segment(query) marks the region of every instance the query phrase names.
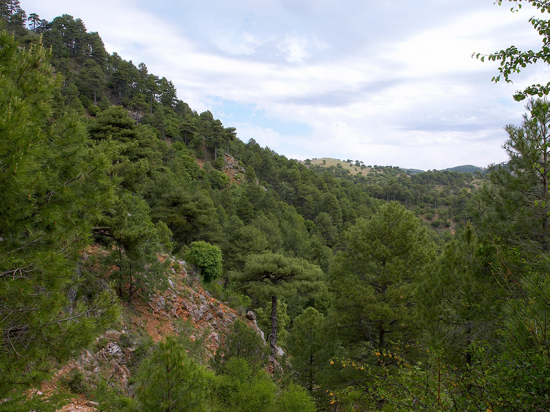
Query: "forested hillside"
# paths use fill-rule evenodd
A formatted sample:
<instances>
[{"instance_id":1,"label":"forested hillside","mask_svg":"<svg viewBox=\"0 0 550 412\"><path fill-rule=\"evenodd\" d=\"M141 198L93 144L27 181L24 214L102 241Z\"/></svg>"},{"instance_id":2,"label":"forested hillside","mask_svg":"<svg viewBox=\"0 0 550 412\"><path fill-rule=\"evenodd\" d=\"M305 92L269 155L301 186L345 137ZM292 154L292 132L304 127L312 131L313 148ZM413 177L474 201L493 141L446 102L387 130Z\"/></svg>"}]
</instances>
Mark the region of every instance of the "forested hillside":
<instances>
[{"instance_id":1,"label":"forested hillside","mask_svg":"<svg viewBox=\"0 0 550 412\"><path fill-rule=\"evenodd\" d=\"M77 395L92 402L92 410L129 411L546 411L550 409L548 312L550 308L548 201L550 108L545 100L529 100L523 124L507 127L509 163L492 166L487 172L434 171L411 174L397 167L367 166L360 161L351 162L355 173L337 164L327 168L286 158L252 140L243 143L234 127L222 124L210 110L199 114L178 98L173 82L115 54L107 54L99 34L87 32L84 22L66 14L49 22L23 10L17 0L0 0L0 333L0 411L59 410ZM221 333L213 350L197 335L205 322ZM80 370L83 360L102 357L113 369ZM146 317L147 310L166 321L153 332ZM48 396L35 396L39 387L55 378L56 386ZM114 335L126 354L118 355L108 338ZM264 338L238 317L257 323ZM199 284L181 273L196 273Z\"/></svg>"}]
</instances>

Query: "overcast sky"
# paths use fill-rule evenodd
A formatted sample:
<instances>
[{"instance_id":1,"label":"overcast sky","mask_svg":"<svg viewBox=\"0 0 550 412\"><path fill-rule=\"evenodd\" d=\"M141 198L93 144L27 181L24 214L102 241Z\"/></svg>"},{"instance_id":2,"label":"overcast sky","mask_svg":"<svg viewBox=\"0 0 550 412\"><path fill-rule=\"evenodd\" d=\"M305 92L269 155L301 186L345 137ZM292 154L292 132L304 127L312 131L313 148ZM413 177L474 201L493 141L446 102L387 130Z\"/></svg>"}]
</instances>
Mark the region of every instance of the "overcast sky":
<instances>
[{"instance_id":1,"label":"overcast sky","mask_svg":"<svg viewBox=\"0 0 550 412\"><path fill-rule=\"evenodd\" d=\"M223 0L93 0L21 0L22 8L50 21L61 14L69 14L84 21L88 31L98 31L108 49L137 64L144 62L152 73L173 81L178 91L178 96L198 112L209 110L227 126L236 126L239 137L246 142L251 138L290 158L331 157L364 161L368 165L389 165L422 169L440 169L465 164L482 166L507 160L502 145L507 137L503 127L509 124L521 125L524 103L514 102L513 91L533 83L547 83L550 70L544 66L533 67L514 77L514 84L491 83L499 63L483 63L471 58L473 52L489 53L514 45L521 49L539 49L542 41L527 20L537 12L527 4L519 13L511 13L509 5L498 7L490 0Z\"/></svg>"}]
</instances>

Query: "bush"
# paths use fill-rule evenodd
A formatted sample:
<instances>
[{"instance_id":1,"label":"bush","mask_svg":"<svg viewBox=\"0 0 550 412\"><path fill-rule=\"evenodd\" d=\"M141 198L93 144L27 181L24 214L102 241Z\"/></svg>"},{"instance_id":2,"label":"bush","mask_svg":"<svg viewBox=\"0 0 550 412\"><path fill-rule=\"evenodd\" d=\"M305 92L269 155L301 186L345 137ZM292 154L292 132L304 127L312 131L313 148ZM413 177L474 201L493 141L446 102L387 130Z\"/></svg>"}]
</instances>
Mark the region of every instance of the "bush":
<instances>
[{"instance_id":1,"label":"bush","mask_svg":"<svg viewBox=\"0 0 550 412\"><path fill-rule=\"evenodd\" d=\"M220 156L215 160L213 165L216 169L221 171L225 165L225 161L224 156Z\"/></svg>"},{"instance_id":2,"label":"bush","mask_svg":"<svg viewBox=\"0 0 550 412\"><path fill-rule=\"evenodd\" d=\"M185 258L199 269L202 276L205 282L208 283L220 276L222 272L222 254L220 248L203 241L192 242L190 250L186 253Z\"/></svg>"},{"instance_id":3,"label":"bush","mask_svg":"<svg viewBox=\"0 0 550 412\"><path fill-rule=\"evenodd\" d=\"M83 372L77 368L73 368L69 373L66 379L66 383L68 388L70 389L72 393L79 394L87 394L89 391L89 385L85 381Z\"/></svg>"},{"instance_id":4,"label":"bush","mask_svg":"<svg viewBox=\"0 0 550 412\"><path fill-rule=\"evenodd\" d=\"M214 169L211 169L208 173L208 179L212 188L215 189L221 189L225 187L229 184L229 180L228 176L224 173Z\"/></svg>"}]
</instances>

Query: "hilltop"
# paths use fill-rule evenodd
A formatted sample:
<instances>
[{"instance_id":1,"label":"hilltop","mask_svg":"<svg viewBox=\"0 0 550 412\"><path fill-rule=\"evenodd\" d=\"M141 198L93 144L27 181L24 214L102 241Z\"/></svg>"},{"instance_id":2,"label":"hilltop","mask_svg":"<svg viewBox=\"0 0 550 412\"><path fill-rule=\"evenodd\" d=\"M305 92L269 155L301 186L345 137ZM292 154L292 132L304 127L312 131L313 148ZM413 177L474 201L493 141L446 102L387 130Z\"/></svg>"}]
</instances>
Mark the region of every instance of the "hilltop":
<instances>
[{"instance_id":1,"label":"hilltop","mask_svg":"<svg viewBox=\"0 0 550 412\"><path fill-rule=\"evenodd\" d=\"M424 170L418 169L404 168L393 166L365 165L363 161L349 159L343 160L326 157L324 158L319 158L307 159L299 162L308 166L318 166L326 168L335 167L339 168L340 167L348 171L352 175L367 175L370 173L380 173L380 168L385 169L397 169L401 170L405 173L410 175L427 172ZM462 165L460 166L437 170L440 171L450 171L464 173L484 172L487 170L481 167L470 165Z\"/></svg>"}]
</instances>

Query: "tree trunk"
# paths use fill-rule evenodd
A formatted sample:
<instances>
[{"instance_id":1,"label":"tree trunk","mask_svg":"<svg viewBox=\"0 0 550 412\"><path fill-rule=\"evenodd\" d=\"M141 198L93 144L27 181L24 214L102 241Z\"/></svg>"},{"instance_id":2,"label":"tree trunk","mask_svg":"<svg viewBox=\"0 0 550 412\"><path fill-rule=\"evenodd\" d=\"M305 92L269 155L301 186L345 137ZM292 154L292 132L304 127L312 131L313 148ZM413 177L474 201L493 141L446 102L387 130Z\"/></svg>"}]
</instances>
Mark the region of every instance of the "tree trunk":
<instances>
[{"instance_id":1,"label":"tree trunk","mask_svg":"<svg viewBox=\"0 0 550 412\"><path fill-rule=\"evenodd\" d=\"M274 366L275 359L277 352L277 296L272 296L271 320L270 346L271 350L270 363Z\"/></svg>"}]
</instances>

